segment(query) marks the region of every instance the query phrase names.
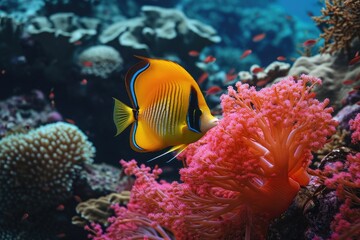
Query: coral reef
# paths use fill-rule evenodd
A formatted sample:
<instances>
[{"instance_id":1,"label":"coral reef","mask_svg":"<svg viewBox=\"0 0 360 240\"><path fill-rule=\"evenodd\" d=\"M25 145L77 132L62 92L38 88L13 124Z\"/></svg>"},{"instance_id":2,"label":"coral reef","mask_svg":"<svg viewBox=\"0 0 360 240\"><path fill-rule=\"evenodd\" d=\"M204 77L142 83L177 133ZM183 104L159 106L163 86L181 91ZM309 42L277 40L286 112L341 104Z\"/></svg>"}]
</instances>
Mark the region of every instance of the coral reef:
<instances>
[{"instance_id":1,"label":"coral reef","mask_svg":"<svg viewBox=\"0 0 360 240\"><path fill-rule=\"evenodd\" d=\"M29 129L38 127L43 124L54 122L62 120L62 116L56 111L50 105L45 98L44 94L40 90L35 90L30 93L25 95L15 96L0 102L0 121L1 119L0 128L0 139L6 135L16 132L27 132Z\"/></svg>"},{"instance_id":2,"label":"coral reef","mask_svg":"<svg viewBox=\"0 0 360 240\"><path fill-rule=\"evenodd\" d=\"M89 18L81 18L77 16L73 13L57 13L50 16L49 18L45 17L37 17L31 20L30 24L27 28L27 32L31 35L38 40L43 42L43 46L50 51L54 51L56 49L51 49L51 46L47 46L51 41L45 41L49 38L53 39L55 45L60 46L59 43L65 40L70 43L75 43L78 41L83 41L90 38L92 36L96 35L99 22L97 19Z\"/></svg>"},{"instance_id":3,"label":"coral reef","mask_svg":"<svg viewBox=\"0 0 360 240\"><path fill-rule=\"evenodd\" d=\"M200 50L206 46L220 41L220 38L212 27L201 23L193 19L189 19L181 12L174 9L168 9L152 6L143 6L141 9L142 13L141 17L129 19L112 24L103 31L99 37L99 41L103 44L110 45L120 50L121 54L126 58L130 55L136 54L152 56L163 56L167 53L174 54L184 57L189 50ZM176 50L172 47L176 45Z\"/></svg>"},{"instance_id":4,"label":"coral reef","mask_svg":"<svg viewBox=\"0 0 360 240\"><path fill-rule=\"evenodd\" d=\"M126 205L130 198L130 191L123 191L119 193L112 193L108 195L101 197L97 199L90 199L77 205L76 211L79 216L74 216L72 219L73 224L77 225L82 227L92 222L99 223L105 226L109 225L107 220L111 216L115 214L110 207L115 204L122 205Z\"/></svg>"},{"instance_id":5,"label":"coral reef","mask_svg":"<svg viewBox=\"0 0 360 240\"><path fill-rule=\"evenodd\" d=\"M78 64L81 68L81 73L87 75L92 75L97 76L103 78L108 78L111 73L115 71L120 71L122 68L123 60L120 55L118 51L112 47L103 45L97 45L86 49L82 52L80 54L78 58Z\"/></svg>"},{"instance_id":6,"label":"coral reef","mask_svg":"<svg viewBox=\"0 0 360 240\"><path fill-rule=\"evenodd\" d=\"M306 170L312 157L311 150L317 150L325 144L327 137L335 132L336 122L331 119L331 108L326 108L329 101L320 102L312 97L311 89L321 80L304 75L296 82L290 77L271 87L257 91L245 84L237 83L237 91L229 87L228 95L222 95L222 105L224 110L223 119L199 141L188 146L183 155L188 167L180 170L182 183L174 182L170 184L163 181L159 183L155 180L162 171L156 167L151 173L150 168L143 166L138 167L136 161L122 162L126 173L135 175L136 179L127 208L120 207L116 208L116 218L112 218L105 234L97 224L91 226L95 234L94 239L122 239L123 237L140 236L146 232L154 236L169 236L161 230L165 228L173 233L176 239L219 239L219 237L233 239L244 237L249 240L249 236L264 237L270 220L278 216L288 208L301 186L306 186L309 180Z\"/></svg>"},{"instance_id":7,"label":"coral reef","mask_svg":"<svg viewBox=\"0 0 360 240\"><path fill-rule=\"evenodd\" d=\"M31 131L26 134L14 134L3 138L0 142L0 181L1 185L0 192L0 211L8 214L22 212L31 213L36 212L61 203L66 200L72 195L73 187L73 181L77 178L82 165L87 162L91 162L94 155L94 148L91 143L87 141L87 137L75 126L70 124L60 122L46 125Z\"/></svg>"},{"instance_id":8,"label":"coral reef","mask_svg":"<svg viewBox=\"0 0 360 240\"><path fill-rule=\"evenodd\" d=\"M81 195L87 196L86 198L105 195L106 194L123 191L130 190L133 184L133 179L127 176L123 172L123 170L113 166L105 163L99 164L86 164L84 167L83 176L82 180L86 180L81 187L82 182L78 183L77 189L82 191Z\"/></svg>"},{"instance_id":9,"label":"coral reef","mask_svg":"<svg viewBox=\"0 0 360 240\"><path fill-rule=\"evenodd\" d=\"M240 81L245 82L243 83L248 83L251 85L255 85L260 87L264 86L268 83L272 83L275 79L283 77L287 75L289 71L290 67L290 64L282 62L276 61L270 64L264 69L262 69L259 65L255 65L257 64L251 66L250 71L240 71L238 74ZM257 69L261 69L257 71L256 72Z\"/></svg>"},{"instance_id":10,"label":"coral reef","mask_svg":"<svg viewBox=\"0 0 360 240\"><path fill-rule=\"evenodd\" d=\"M38 48L36 52L37 56L37 60L33 60L34 64L33 68L41 68L46 78L53 82L62 81L66 81L71 78L71 73L69 70L72 66L72 58L76 47L90 41L95 38L99 25L99 21L96 19L76 16L74 13L56 13L49 17L39 16L32 19L26 28L26 32L31 40L34 41L34 45Z\"/></svg>"},{"instance_id":11,"label":"coral reef","mask_svg":"<svg viewBox=\"0 0 360 240\"><path fill-rule=\"evenodd\" d=\"M334 53L338 51L344 51L349 54L351 53L352 45L355 39L360 40L360 2L357 0L325 0L325 7L322 11L322 15L317 17L312 18L322 27L323 33L319 36L324 39L324 46L321 50L322 53Z\"/></svg>"},{"instance_id":12,"label":"coral reef","mask_svg":"<svg viewBox=\"0 0 360 240\"><path fill-rule=\"evenodd\" d=\"M24 22L28 20L28 19L37 15L40 11L44 5L44 1L42 0L34 0L30 1L18 0L1 0L0 3L0 16L6 14L8 14L13 18L20 22Z\"/></svg>"},{"instance_id":13,"label":"coral reef","mask_svg":"<svg viewBox=\"0 0 360 240\"><path fill-rule=\"evenodd\" d=\"M360 77L360 69L357 65L349 66L346 58L341 54L330 55L328 54L324 54L322 55L318 55L311 57L301 57L297 59L289 71L289 75L293 75L308 74L320 78L323 82L322 87L317 89L316 92L319 99L330 98L331 104L337 108L341 106L342 102L352 89ZM350 83L345 82L349 80Z\"/></svg>"}]
</instances>

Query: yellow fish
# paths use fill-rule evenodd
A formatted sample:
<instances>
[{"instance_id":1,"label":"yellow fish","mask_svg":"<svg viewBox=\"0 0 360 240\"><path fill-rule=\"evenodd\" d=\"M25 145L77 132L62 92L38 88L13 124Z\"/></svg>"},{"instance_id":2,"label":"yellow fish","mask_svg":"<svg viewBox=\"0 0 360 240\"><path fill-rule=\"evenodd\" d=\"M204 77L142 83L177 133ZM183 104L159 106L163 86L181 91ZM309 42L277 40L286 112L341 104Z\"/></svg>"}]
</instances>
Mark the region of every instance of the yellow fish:
<instances>
[{"instance_id":1,"label":"yellow fish","mask_svg":"<svg viewBox=\"0 0 360 240\"><path fill-rule=\"evenodd\" d=\"M212 115L199 87L190 74L182 67L176 63L165 60L139 57L142 61L130 68L125 77L126 88L132 103L132 108L114 98L115 102L114 113L113 117L117 130L116 136L123 131L131 124L130 144L132 149L139 152L144 152L157 151L171 146L172 148L165 153L177 150L182 151L187 145L200 139L206 132L217 124L218 119Z\"/></svg>"}]
</instances>

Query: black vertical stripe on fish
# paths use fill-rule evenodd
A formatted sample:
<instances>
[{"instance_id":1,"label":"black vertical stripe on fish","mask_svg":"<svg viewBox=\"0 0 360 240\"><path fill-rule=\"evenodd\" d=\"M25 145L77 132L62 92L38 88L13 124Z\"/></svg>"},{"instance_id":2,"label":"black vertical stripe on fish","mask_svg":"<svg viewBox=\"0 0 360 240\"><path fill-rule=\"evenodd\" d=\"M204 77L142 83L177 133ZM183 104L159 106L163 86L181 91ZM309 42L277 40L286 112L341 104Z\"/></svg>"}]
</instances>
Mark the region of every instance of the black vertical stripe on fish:
<instances>
[{"instance_id":1,"label":"black vertical stripe on fish","mask_svg":"<svg viewBox=\"0 0 360 240\"><path fill-rule=\"evenodd\" d=\"M196 90L191 86L191 88L189 100L189 104L187 114L187 123L189 130L193 131L197 133L201 133L200 126L200 119L202 112L199 107L198 100L198 98Z\"/></svg>"}]
</instances>

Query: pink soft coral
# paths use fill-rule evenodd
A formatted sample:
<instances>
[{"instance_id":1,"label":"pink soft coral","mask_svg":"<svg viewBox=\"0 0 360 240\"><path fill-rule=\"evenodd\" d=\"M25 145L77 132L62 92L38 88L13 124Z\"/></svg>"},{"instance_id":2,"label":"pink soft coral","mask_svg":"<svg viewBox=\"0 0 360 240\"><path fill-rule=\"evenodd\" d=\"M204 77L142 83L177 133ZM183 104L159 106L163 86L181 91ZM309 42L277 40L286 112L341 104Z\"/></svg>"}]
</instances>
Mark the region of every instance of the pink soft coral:
<instances>
[{"instance_id":1,"label":"pink soft coral","mask_svg":"<svg viewBox=\"0 0 360 240\"><path fill-rule=\"evenodd\" d=\"M319 79L303 75L300 79L296 81L290 77L271 87L257 91L246 84L237 83L237 91L229 87L229 95L222 95L222 104L224 111L224 117L217 127L212 129L199 141L189 146L185 154L187 162L189 167L181 170L182 180L190 185L195 192L209 201L214 198L213 205L217 205L216 210L204 212L204 220L206 215L216 218L223 217L225 213L243 213L246 209L246 215L265 215L265 219L270 219L278 216L287 209L299 189L300 185L306 185L309 180L306 170L312 157L311 151L321 148L327 140L335 131L336 122L332 120L331 113L332 109L326 107L330 101L319 102L310 91L315 84L320 82Z\"/></svg>"},{"instance_id":2,"label":"pink soft coral","mask_svg":"<svg viewBox=\"0 0 360 240\"><path fill-rule=\"evenodd\" d=\"M237 91L230 87L228 95L222 96L223 118L218 125L209 131L202 139L188 147L182 156L189 167L181 170L181 178L184 183L173 183L157 182L158 169L151 173L144 165L138 167L134 161L122 163L128 174L135 174L137 178L127 210L141 215L170 230L177 239L218 239L265 238L267 224L270 219L278 216L287 209L299 189L300 185L306 185L309 179L306 170L312 157L311 152L320 148L327 142L327 137L334 133L336 124L331 117L332 108L325 108L330 101L318 102L311 91L315 83L320 83L319 79L303 75L300 79L287 78L269 88L258 91L245 84L237 83ZM106 234L99 235L109 236L124 223L120 215L112 223ZM139 226L132 225L130 230L135 236Z\"/></svg>"},{"instance_id":3,"label":"pink soft coral","mask_svg":"<svg viewBox=\"0 0 360 240\"><path fill-rule=\"evenodd\" d=\"M350 127L350 129L354 131L352 134L352 143L355 143L353 144L360 142L360 114L357 114L355 118L349 121Z\"/></svg>"},{"instance_id":4,"label":"pink soft coral","mask_svg":"<svg viewBox=\"0 0 360 240\"><path fill-rule=\"evenodd\" d=\"M331 224L332 233L330 239L353 239L360 235L360 199L358 189L360 189L360 153L350 152L345 159L341 159L335 162L328 161L323 169L318 169L312 173L319 177L319 181L329 189L332 189L336 191L336 195L338 199L342 204L339 209L339 211L334 217L334 219ZM352 134L352 141L355 145L360 139L360 114L358 114L354 120L350 120L350 129L354 131Z\"/></svg>"}]
</instances>

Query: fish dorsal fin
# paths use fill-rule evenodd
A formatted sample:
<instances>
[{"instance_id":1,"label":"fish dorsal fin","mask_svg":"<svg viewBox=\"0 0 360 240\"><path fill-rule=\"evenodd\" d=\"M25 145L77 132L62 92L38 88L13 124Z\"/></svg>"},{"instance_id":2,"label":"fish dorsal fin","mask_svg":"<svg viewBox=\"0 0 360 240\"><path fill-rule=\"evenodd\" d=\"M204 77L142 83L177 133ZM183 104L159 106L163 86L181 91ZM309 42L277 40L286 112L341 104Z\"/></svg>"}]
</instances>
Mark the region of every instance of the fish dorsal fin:
<instances>
[{"instance_id":1,"label":"fish dorsal fin","mask_svg":"<svg viewBox=\"0 0 360 240\"><path fill-rule=\"evenodd\" d=\"M149 162L153 161L170 153L176 151L178 151L175 156L171 158L171 159L167 161L167 163L172 161L173 160L186 149L187 145L188 144L182 144L180 145L174 146L172 147L167 151L147 161L148 162Z\"/></svg>"},{"instance_id":2,"label":"fish dorsal fin","mask_svg":"<svg viewBox=\"0 0 360 240\"><path fill-rule=\"evenodd\" d=\"M170 82L176 82L179 87L184 87L190 85L194 86L194 88L198 88L196 81L192 77L183 67L176 63L168 60L156 59L141 57L136 56L142 60L142 61L137 64L129 70L126 76L126 83L128 91L130 96L133 100L134 108L140 107L141 108L146 108L154 96L153 95L162 87Z\"/></svg>"},{"instance_id":3,"label":"fish dorsal fin","mask_svg":"<svg viewBox=\"0 0 360 240\"><path fill-rule=\"evenodd\" d=\"M125 77L125 83L127 91L132 103L133 108L135 109L139 109L139 104L135 88L135 83L137 80L140 74L146 70L150 65L151 64L147 61L141 61L129 69Z\"/></svg>"}]
</instances>

